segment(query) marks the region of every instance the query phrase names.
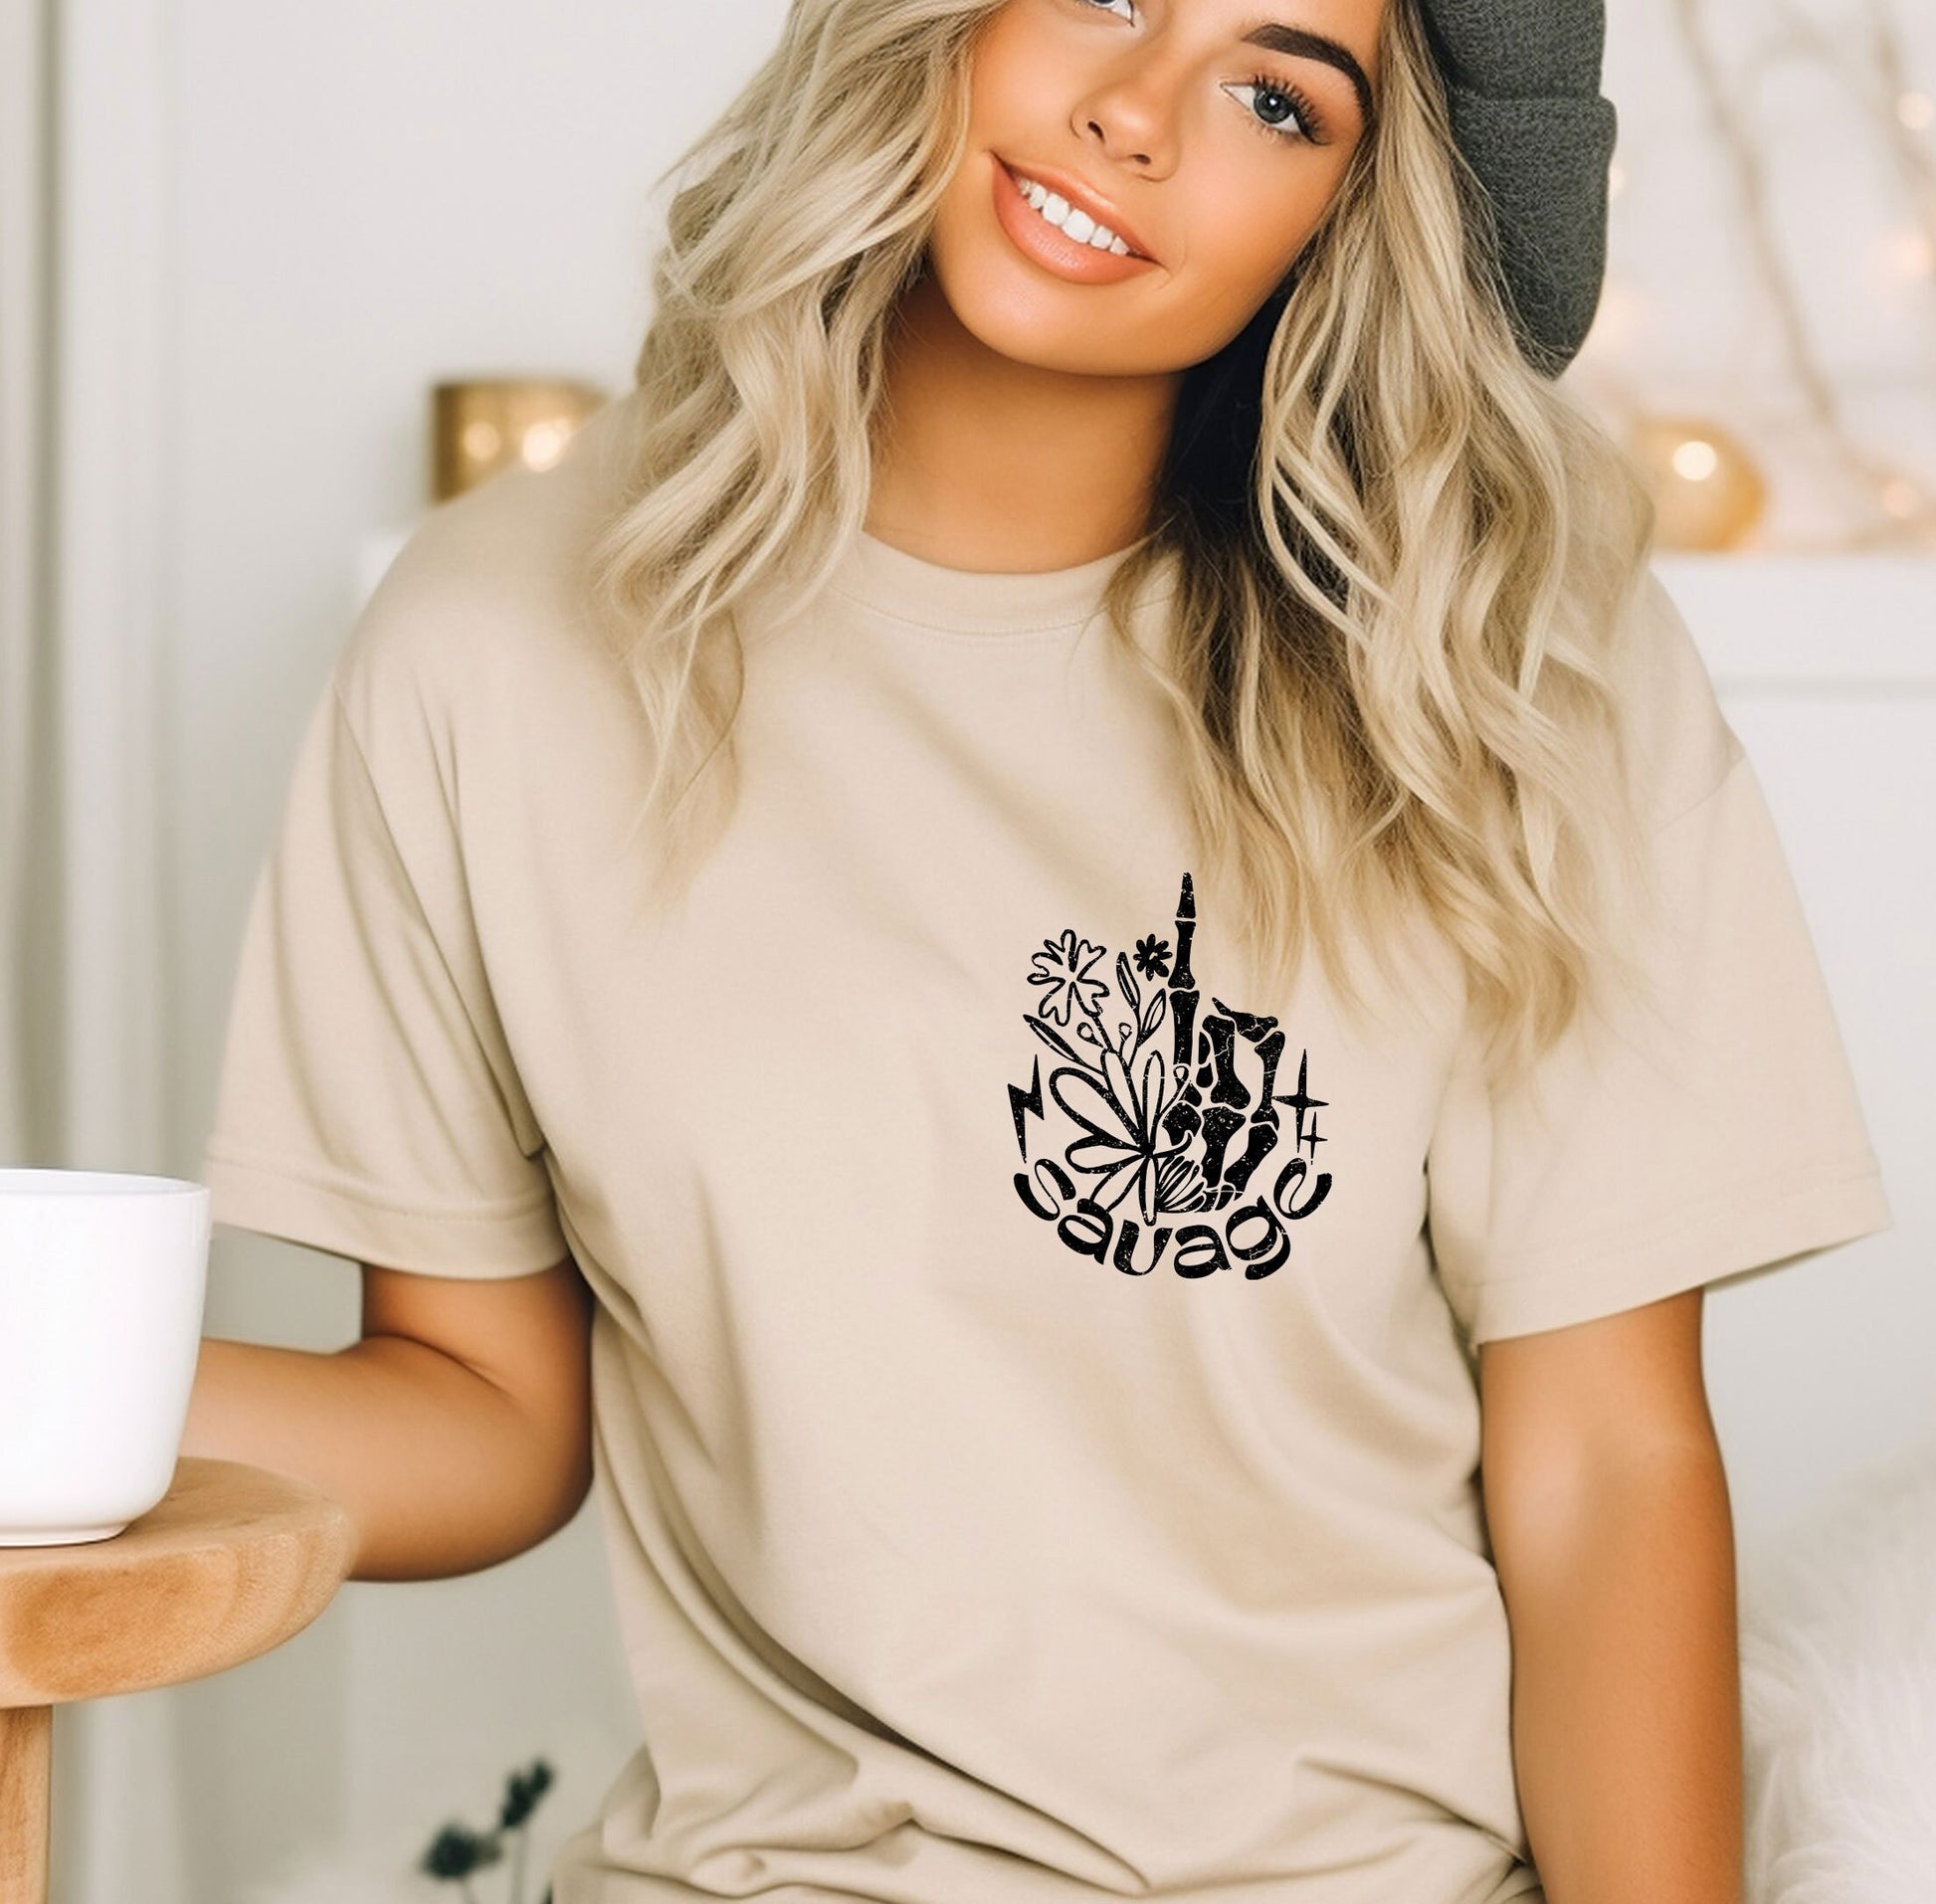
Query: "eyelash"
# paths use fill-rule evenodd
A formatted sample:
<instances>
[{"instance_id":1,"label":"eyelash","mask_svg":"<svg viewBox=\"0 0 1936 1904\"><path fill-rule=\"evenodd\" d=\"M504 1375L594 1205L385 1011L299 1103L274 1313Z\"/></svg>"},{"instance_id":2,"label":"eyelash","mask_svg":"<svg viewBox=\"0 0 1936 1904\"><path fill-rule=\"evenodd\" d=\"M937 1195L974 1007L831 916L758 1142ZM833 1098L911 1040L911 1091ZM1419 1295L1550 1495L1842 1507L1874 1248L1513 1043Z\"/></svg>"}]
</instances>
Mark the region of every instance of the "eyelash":
<instances>
[{"instance_id":1,"label":"eyelash","mask_svg":"<svg viewBox=\"0 0 1936 1904\"><path fill-rule=\"evenodd\" d=\"M1294 86L1280 84L1260 73L1246 82L1233 83L1238 86L1247 84L1258 92L1271 94L1290 102L1295 116L1296 130L1287 129L1290 122L1273 123L1259 117L1247 108L1249 122L1265 136L1281 143L1307 142L1320 144L1327 141L1324 121L1306 95ZM1078 4L1091 11L1106 10L1106 0L1078 0Z\"/></svg>"},{"instance_id":2,"label":"eyelash","mask_svg":"<svg viewBox=\"0 0 1936 1904\"><path fill-rule=\"evenodd\" d=\"M1306 96L1294 86L1280 84L1263 75L1256 75L1247 84L1260 93L1271 93L1291 104L1295 116L1296 130L1286 129L1292 121L1274 123L1250 113L1251 122L1266 135L1279 140L1324 143L1324 123Z\"/></svg>"}]
</instances>

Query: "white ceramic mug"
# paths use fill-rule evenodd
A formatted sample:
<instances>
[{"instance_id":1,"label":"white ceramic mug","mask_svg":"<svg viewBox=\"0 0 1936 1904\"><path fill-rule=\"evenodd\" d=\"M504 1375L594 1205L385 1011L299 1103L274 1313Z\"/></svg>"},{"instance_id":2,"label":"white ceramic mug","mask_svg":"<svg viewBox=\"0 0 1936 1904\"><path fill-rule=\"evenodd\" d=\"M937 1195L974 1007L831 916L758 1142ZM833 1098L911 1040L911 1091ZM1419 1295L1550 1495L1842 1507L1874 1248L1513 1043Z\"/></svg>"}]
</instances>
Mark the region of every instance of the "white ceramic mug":
<instances>
[{"instance_id":1,"label":"white ceramic mug","mask_svg":"<svg viewBox=\"0 0 1936 1904\"><path fill-rule=\"evenodd\" d=\"M172 1481L200 1353L210 1236L210 1192L204 1185L165 1177L44 1169L0 1169L0 1547L76 1544L111 1538L163 1499Z\"/></svg>"}]
</instances>

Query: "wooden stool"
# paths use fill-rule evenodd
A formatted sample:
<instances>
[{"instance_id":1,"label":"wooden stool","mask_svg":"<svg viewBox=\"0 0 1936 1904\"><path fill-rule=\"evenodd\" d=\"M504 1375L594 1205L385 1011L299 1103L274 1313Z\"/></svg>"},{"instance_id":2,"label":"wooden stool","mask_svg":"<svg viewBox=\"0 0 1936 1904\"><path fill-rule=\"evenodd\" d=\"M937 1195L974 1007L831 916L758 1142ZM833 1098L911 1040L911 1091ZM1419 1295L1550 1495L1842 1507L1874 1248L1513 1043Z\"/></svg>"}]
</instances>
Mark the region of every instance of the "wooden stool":
<instances>
[{"instance_id":1,"label":"wooden stool","mask_svg":"<svg viewBox=\"0 0 1936 1904\"><path fill-rule=\"evenodd\" d=\"M47 1904L53 1705L152 1688L217 1673L274 1648L308 1625L333 1598L350 1565L351 1530L346 1510L304 1482L247 1464L182 1456L163 1500L111 1539L66 1546L0 1547L0 1904Z\"/></svg>"}]
</instances>

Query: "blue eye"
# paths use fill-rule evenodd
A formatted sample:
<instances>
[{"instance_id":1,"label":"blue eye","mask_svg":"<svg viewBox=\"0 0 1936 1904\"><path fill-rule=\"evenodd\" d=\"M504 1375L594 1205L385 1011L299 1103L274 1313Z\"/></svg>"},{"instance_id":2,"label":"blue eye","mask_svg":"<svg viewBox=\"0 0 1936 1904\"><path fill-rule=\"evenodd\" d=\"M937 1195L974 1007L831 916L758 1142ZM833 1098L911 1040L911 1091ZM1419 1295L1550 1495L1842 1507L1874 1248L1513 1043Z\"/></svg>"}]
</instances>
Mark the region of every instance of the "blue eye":
<instances>
[{"instance_id":1,"label":"blue eye","mask_svg":"<svg viewBox=\"0 0 1936 1904\"><path fill-rule=\"evenodd\" d=\"M1222 89L1236 97L1249 91L1254 96L1248 103L1253 111L1253 123L1267 134L1293 140L1302 139L1317 143L1323 143L1323 125L1308 100L1298 92L1278 85L1258 74L1249 82L1228 84Z\"/></svg>"},{"instance_id":2,"label":"blue eye","mask_svg":"<svg viewBox=\"0 0 1936 1904\"><path fill-rule=\"evenodd\" d=\"M1327 143L1324 121L1306 96L1300 91L1277 84L1264 75L1255 75L1249 82L1228 84L1222 89L1236 97L1248 91L1255 95L1250 103L1251 121L1260 132L1286 142L1304 141L1316 144ZM1134 25L1135 0L1076 0L1076 4L1090 12L1105 12Z\"/></svg>"}]
</instances>

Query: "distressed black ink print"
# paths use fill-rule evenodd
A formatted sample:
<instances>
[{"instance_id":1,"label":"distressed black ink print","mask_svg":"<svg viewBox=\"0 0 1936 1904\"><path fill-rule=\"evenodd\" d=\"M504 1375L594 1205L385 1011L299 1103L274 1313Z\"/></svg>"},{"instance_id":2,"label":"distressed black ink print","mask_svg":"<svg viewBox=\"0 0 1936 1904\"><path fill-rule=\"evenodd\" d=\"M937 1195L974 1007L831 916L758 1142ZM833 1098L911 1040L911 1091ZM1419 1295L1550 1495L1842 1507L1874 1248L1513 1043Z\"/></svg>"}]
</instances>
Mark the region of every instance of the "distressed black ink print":
<instances>
[{"instance_id":1,"label":"distressed black ink print","mask_svg":"<svg viewBox=\"0 0 1936 1904\"><path fill-rule=\"evenodd\" d=\"M1122 952L1114 960L1115 990L1093 970L1107 949L1069 929L1043 941L1027 978L1040 995L1023 1022L1059 1060L1047 1079L1047 1094L1068 1123L1052 1130L1039 1052L1028 1089L1011 1083L1008 1094L1023 1163L1013 1182L1026 1209L1054 1225L1066 1246L1133 1275L1150 1272L1174 1240L1173 1270L1195 1277L1242 1262L1251 1280L1271 1274L1289 1256L1290 1225L1311 1215L1329 1194L1331 1175L1310 1168L1321 1141L1315 1113L1327 1105L1308 1091L1308 1052L1300 1052L1295 1091L1274 1091L1287 1041L1276 1020L1229 1005L1213 994L1206 1012L1191 961L1196 922L1194 882L1184 873L1174 922L1175 944L1153 932L1136 941L1134 970ZM1168 1226L1158 1221L1199 1213L1207 1220ZM1277 1106L1292 1112L1288 1130Z\"/></svg>"},{"instance_id":2,"label":"distressed black ink print","mask_svg":"<svg viewBox=\"0 0 1936 1904\"><path fill-rule=\"evenodd\" d=\"M1065 930L1059 941L1045 941L1045 950L1034 955L1035 968L1029 983L1046 988L1041 1004L1041 1015L1067 1027L1073 1011L1092 1016L1096 1003L1107 994L1107 982L1090 976L1091 969L1104 948L1081 939L1071 930Z\"/></svg>"}]
</instances>

